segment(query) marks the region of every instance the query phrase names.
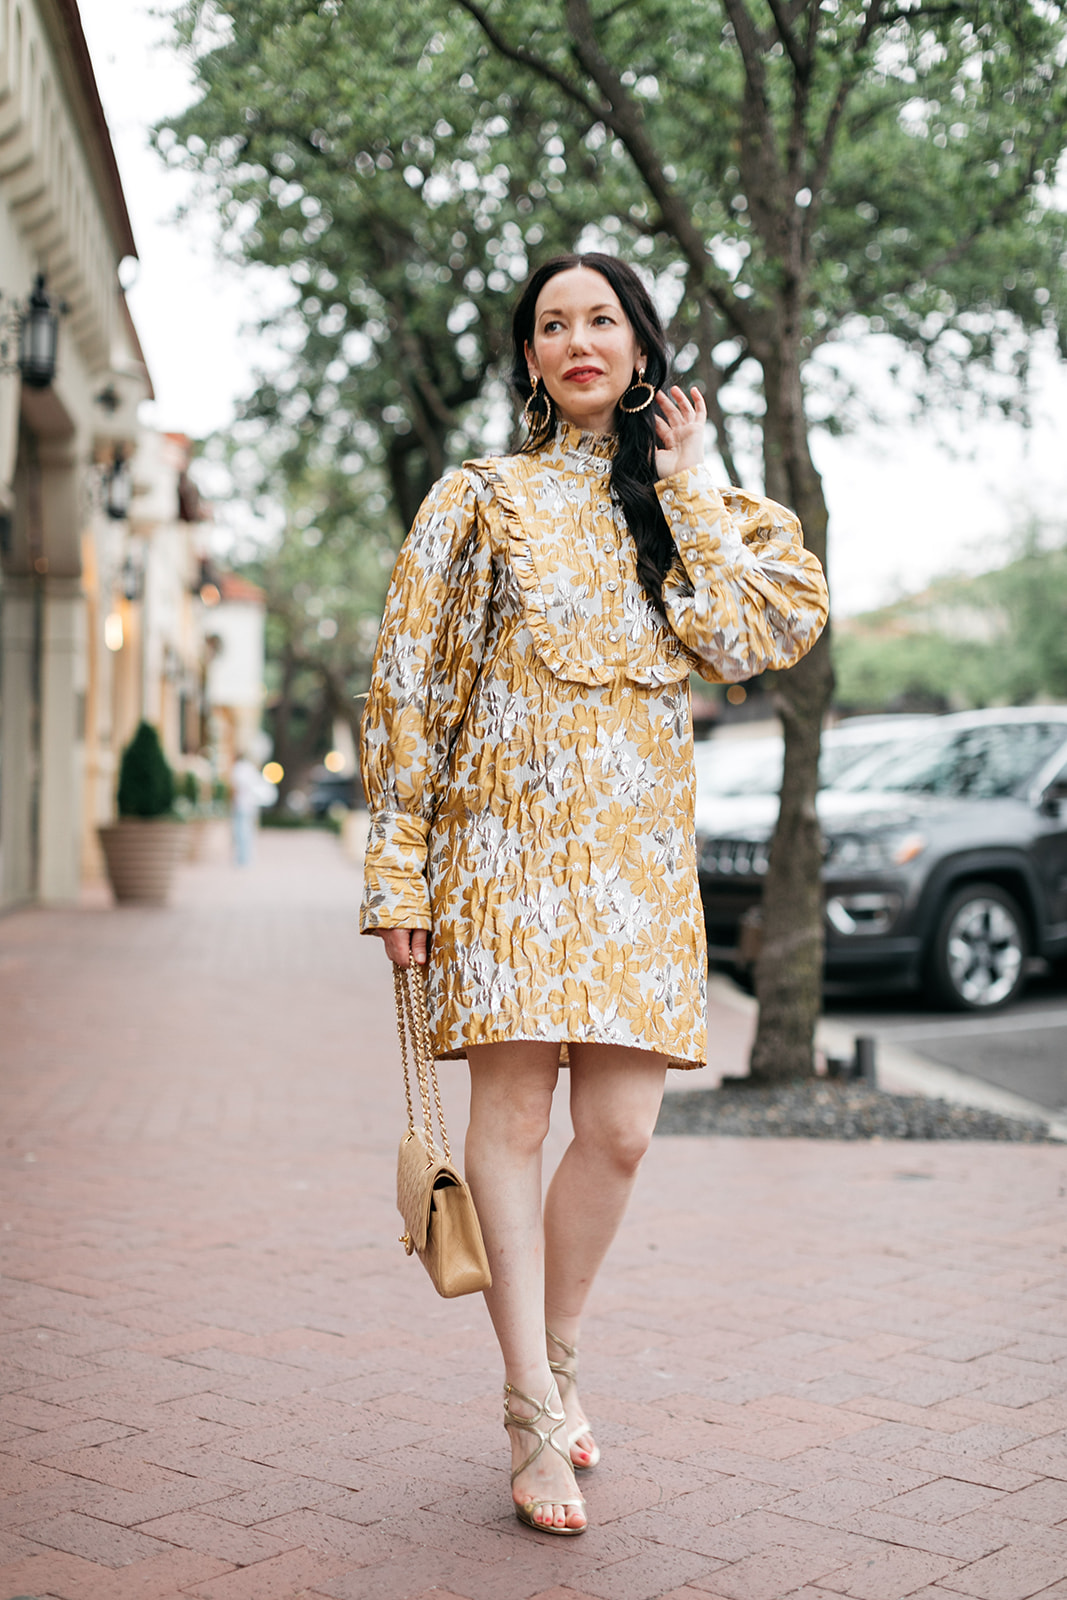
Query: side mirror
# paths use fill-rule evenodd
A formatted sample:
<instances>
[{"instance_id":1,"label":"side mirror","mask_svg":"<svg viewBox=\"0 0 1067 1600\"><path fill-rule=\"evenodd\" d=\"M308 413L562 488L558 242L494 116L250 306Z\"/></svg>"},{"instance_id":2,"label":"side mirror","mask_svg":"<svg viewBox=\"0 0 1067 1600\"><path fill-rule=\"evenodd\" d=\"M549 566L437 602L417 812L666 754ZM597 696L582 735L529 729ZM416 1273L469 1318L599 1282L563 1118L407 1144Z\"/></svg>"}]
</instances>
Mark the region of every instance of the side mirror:
<instances>
[{"instance_id":1,"label":"side mirror","mask_svg":"<svg viewBox=\"0 0 1067 1600\"><path fill-rule=\"evenodd\" d=\"M1064 802L1067 801L1067 776L1059 777L1045 790L1040 799L1038 809L1042 815L1056 820L1061 817Z\"/></svg>"}]
</instances>

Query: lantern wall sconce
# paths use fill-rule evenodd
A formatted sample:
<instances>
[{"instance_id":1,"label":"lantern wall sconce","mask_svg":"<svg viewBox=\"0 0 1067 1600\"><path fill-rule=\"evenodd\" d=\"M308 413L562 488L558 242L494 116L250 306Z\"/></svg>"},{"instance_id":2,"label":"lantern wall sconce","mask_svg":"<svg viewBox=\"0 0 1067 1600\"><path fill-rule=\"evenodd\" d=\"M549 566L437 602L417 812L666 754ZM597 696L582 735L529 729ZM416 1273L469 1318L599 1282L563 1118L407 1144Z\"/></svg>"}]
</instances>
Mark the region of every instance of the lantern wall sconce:
<instances>
[{"instance_id":1,"label":"lantern wall sconce","mask_svg":"<svg viewBox=\"0 0 1067 1600\"><path fill-rule=\"evenodd\" d=\"M40 390L50 387L56 375L60 316L68 310L64 303L55 301L47 292L45 274L39 273L33 291L25 302L16 300L0 291L0 372L8 374L19 373L25 386Z\"/></svg>"},{"instance_id":2,"label":"lantern wall sconce","mask_svg":"<svg viewBox=\"0 0 1067 1600\"><path fill-rule=\"evenodd\" d=\"M123 520L128 517L133 490L132 476L122 444L116 445L111 466L106 471L104 480L106 487L106 509L108 517L114 520Z\"/></svg>"},{"instance_id":3,"label":"lantern wall sconce","mask_svg":"<svg viewBox=\"0 0 1067 1600\"><path fill-rule=\"evenodd\" d=\"M144 595L145 580L143 550L131 548L127 552L120 575L120 586L123 597L130 602L140 602Z\"/></svg>"},{"instance_id":4,"label":"lantern wall sconce","mask_svg":"<svg viewBox=\"0 0 1067 1600\"><path fill-rule=\"evenodd\" d=\"M114 416L123 402L113 381L109 381L103 389L94 396L94 402L110 416Z\"/></svg>"}]
</instances>

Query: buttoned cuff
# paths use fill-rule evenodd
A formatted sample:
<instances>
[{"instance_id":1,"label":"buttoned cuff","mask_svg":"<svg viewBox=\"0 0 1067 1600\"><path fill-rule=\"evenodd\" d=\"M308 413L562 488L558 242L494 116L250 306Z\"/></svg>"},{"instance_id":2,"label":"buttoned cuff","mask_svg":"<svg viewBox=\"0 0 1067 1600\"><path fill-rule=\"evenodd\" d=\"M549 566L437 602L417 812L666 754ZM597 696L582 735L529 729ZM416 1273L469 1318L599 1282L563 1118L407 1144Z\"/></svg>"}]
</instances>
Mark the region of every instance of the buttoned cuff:
<instances>
[{"instance_id":1,"label":"buttoned cuff","mask_svg":"<svg viewBox=\"0 0 1067 1600\"><path fill-rule=\"evenodd\" d=\"M698 585L710 575L704 570L709 562L718 563L722 544L721 519L725 510L722 494L714 484L707 464L701 463L658 481L655 487L670 532L690 579Z\"/></svg>"},{"instance_id":2,"label":"buttoned cuff","mask_svg":"<svg viewBox=\"0 0 1067 1600\"><path fill-rule=\"evenodd\" d=\"M372 816L364 867L364 890L360 916L361 932L400 927L429 930L432 926L426 873L428 823L423 819L407 813L381 812Z\"/></svg>"}]
</instances>

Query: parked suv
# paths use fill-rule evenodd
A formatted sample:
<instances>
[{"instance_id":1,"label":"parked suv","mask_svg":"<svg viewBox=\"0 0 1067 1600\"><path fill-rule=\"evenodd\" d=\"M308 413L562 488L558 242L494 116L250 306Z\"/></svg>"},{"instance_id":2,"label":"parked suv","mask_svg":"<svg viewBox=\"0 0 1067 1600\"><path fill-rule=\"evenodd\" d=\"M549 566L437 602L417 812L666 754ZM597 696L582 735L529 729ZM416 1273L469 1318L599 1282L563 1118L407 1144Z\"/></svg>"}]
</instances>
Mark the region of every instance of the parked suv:
<instances>
[{"instance_id":1,"label":"parked suv","mask_svg":"<svg viewBox=\"0 0 1067 1600\"><path fill-rule=\"evenodd\" d=\"M817 798L825 844L826 974L830 980L885 981L924 986L941 1002L958 1009L989 1011L1010 1002L1024 983L1028 957L1067 955L1067 705L964 713L935 718L928 731L847 773ZM697 827L699 873L711 959L738 963L742 928L757 915L778 806L759 795L749 804L737 799L732 819L717 818L714 836Z\"/></svg>"}]
</instances>

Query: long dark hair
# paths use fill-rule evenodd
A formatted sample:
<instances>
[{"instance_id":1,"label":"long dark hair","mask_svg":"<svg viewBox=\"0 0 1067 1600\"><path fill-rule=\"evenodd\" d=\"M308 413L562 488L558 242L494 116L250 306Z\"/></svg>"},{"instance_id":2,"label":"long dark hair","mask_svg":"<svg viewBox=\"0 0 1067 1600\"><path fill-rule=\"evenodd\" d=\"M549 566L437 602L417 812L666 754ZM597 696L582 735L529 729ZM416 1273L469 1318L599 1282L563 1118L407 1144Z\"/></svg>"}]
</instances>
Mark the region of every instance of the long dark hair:
<instances>
[{"instance_id":1,"label":"long dark hair","mask_svg":"<svg viewBox=\"0 0 1067 1600\"><path fill-rule=\"evenodd\" d=\"M637 413L616 412L616 448L611 471L611 490L621 503L636 547L638 574L648 598L658 613L663 616L662 585L674 555L674 546L654 486L656 479L654 455L656 445L655 404ZM619 259L599 252L560 255L542 264L530 278L516 306L512 326L514 355L511 378L513 389L524 403L532 393L526 350L527 341L532 348L537 298L546 283L558 273L580 267L598 271L612 287L646 358L645 379L658 391L665 385L669 371L666 336L651 297L635 271ZM523 454L537 451L555 434L555 409L547 406L537 413L537 422L519 449Z\"/></svg>"}]
</instances>

